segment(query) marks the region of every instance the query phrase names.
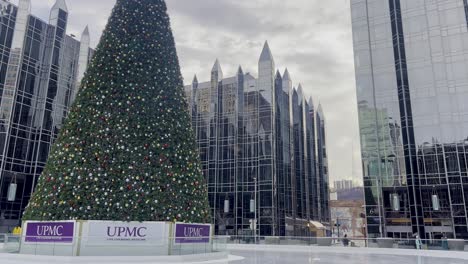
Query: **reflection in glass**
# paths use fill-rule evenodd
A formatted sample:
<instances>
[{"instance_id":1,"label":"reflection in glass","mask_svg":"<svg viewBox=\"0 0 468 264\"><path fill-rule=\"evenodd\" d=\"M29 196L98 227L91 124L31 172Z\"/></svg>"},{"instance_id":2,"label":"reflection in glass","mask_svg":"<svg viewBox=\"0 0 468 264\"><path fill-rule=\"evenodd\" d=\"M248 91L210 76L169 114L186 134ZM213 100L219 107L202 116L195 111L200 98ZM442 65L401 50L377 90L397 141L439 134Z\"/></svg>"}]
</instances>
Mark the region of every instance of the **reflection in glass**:
<instances>
[{"instance_id":1,"label":"reflection in glass","mask_svg":"<svg viewBox=\"0 0 468 264\"><path fill-rule=\"evenodd\" d=\"M468 132L468 74L468 62L457 59L466 52L468 39L466 13L463 5L453 5L448 2L438 1L434 10L428 1L413 1L393 0L372 2L359 0L352 0L352 12L357 91L368 232L370 237L383 236L409 238L417 234L421 237L431 239L445 237L468 238L467 208L468 202L467 150ZM393 201L396 194L400 202ZM448 32L447 28L456 30Z\"/></svg>"},{"instance_id":2,"label":"reflection in glass","mask_svg":"<svg viewBox=\"0 0 468 264\"><path fill-rule=\"evenodd\" d=\"M255 234L273 236L304 236L311 235L307 225L310 220L329 222L328 200L328 180L321 179L326 176L326 159L322 159L321 176L317 176L319 169L316 156L315 110L311 100L307 101L305 97L293 104L293 94L297 95L287 70L283 76L278 72L274 73L275 65L269 46L265 44L259 62L259 76L256 80L250 73L244 73L240 66L235 77L224 78L218 59L212 69L210 82L199 83L196 76L190 86L186 86L186 94L192 117L192 125L196 134L203 170L207 179L212 214L216 235L251 235ZM326 158L324 142L325 127L321 123L322 149L320 153ZM257 216L256 228L253 223ZM320 203L323 211L319 212Z\"/></svg>"},{"instance_id":3,"label":"reflection in glass","mask_svg":"<svg viewBox=\"0 0 468 264\"><path fill-rule=\"evenodd\" d=\"M45 165L51 145L59 132L73 99L71 96L77 88L77 72L80 47L80 43L72 37L65 35L68 14L64 6L55 6L51 12L50 24L30 15L30 0L20 0L17 7L6 0L0 0L3 9L0 15L0 52L2 59L0 63L0 213L6 219L0 219L0 233L6 233L11 232L12 228L19 225L22 212L27 204L38 177L41 173ZM17 184L16 200L12 201L7 201L8 187L13 178Z\"/></svg>"}]
</instances>

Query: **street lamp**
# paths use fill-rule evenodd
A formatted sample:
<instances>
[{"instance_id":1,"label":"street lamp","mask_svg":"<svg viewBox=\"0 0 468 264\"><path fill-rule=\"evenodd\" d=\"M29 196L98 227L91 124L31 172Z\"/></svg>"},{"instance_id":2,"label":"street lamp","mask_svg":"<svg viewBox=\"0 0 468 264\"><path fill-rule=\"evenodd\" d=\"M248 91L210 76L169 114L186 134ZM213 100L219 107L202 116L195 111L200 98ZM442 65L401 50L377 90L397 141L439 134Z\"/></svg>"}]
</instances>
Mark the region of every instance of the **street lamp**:
<instances>
[{"instance_id":1,"label":"street lamp","mask_svg":"<svg viewBox=\"0 0 468 264\"><path fill-rule=\"evenodd\" d=\"M7 199L8 202L14 202L16 198L17 187L18 187L16 179L16 173L15 173L13 178L8 188Z\"/></svg>"},{"instance_id":2,"label":"street lamp","mask_svg":"<svg viewBox=\"0 0 468 264\"><path fill-rule=\"evenodd\" d=\"M228 198L229 197L226 197L224 203L224 213L229 213L230 211L230 202Z\"/></svg>"}]
</instances>

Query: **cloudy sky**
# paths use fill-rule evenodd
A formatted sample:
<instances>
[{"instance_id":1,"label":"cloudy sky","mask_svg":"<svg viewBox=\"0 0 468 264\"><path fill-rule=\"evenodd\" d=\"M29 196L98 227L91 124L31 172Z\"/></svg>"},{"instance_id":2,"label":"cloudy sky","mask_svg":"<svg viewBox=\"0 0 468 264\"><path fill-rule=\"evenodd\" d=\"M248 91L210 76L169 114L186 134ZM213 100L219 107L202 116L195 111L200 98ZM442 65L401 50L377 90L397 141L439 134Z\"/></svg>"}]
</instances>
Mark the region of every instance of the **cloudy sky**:
<instances>
[{"instance_id":1,"label":"cloudy sky","mask_svg":"<svg viewBox=\"0 0 468 264\"><path fill-rule=\"evenodd\" d=\"M242 65L245 72L257 73L257 63L264 41L268 39L277 67L282 71L287 67L296 86L300 81L308 96L313 96L316 106L321 103L325 113L328 128L327 135L328 151L331 179L349 179L354 176L356 180L360 180L361 173L354 72L349 0L244 0L166 0L171 18L183 74L187 84L197 73L199 81L207 81L210 77L210 71L216 58L220 60L225 76L234 75L238 65ZM89 23L93 46L96 45L116 0L67 0L70 15L69 20L68 33L79 36L85 26ZM32 13L44 20L48 19L49 11L55 0L32 0ZM11 0L17 4L18 0Z\"/></svg>"}]
</instances>

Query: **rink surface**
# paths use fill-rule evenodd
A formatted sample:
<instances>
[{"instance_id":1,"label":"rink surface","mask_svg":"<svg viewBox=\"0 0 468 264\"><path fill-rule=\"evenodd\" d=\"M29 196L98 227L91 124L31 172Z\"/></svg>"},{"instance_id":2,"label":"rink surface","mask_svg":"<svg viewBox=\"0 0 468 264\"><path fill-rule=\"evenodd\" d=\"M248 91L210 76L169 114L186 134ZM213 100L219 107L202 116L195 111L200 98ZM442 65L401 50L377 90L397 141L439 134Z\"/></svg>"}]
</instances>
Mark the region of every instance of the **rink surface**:
<instances>
[{"instance_id":1,"label":"rink surface","mask_svg":"<svg viewBox=\"0 0 468 264\"><path fill-rule=\"evenodd\" d=\"M277 246L266 246L230 245L229 247L232 255L240 256L244 258L243 260L228 262L234 264L294 264L395 264L468 264L468 252L436 251L421 251L405 249L384 249L362 248L324 247Z\"/></svg>"},{"instance_id":2,"label":"rink surface","mask_svg":"<svg viewBox=\"0 0 468 264\"><path fill-rule=\"evenodd\" d=\"M65 264L69 263L80 264L104 264L108 263L123 264L134 264L138 263L155 264L163 263L216 264L322 264L437 264L468 264L468 252L438 251L422 251L403 249L346 248L340 247L322 247L288 246L244 245L228 245L230 254L206 255L180 257L77 257L73 258L52 256L51 257L37 256L29 256L13 254L0 254L0 264Z\"/></svg>"}]
</instances>

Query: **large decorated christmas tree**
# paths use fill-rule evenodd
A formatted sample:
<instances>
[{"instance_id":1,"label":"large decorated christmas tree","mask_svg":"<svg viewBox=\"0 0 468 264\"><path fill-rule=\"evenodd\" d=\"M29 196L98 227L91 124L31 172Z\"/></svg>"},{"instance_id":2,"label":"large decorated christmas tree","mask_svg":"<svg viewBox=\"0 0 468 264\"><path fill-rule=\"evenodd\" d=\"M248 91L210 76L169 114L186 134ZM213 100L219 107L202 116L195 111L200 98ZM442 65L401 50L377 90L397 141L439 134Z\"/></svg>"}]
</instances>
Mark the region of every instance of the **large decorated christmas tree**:
<instances>
[{"instance_id":1,"label":"large decorated christmas tree","mask_svg":"<svg viewBox=\"0 0 468 264\"><path fill-rule=\"evenodd\" d=\"M82 85L64 126L50 154L48 161L24 215L23 220L67 220L174 221L205 223L209 221L209 208L206 185L200 168L199 159L183 89L183 83L169 18L164 0L118 0L97 49L93 60L83 80Z\"/></svg>"}]
</instances>

